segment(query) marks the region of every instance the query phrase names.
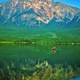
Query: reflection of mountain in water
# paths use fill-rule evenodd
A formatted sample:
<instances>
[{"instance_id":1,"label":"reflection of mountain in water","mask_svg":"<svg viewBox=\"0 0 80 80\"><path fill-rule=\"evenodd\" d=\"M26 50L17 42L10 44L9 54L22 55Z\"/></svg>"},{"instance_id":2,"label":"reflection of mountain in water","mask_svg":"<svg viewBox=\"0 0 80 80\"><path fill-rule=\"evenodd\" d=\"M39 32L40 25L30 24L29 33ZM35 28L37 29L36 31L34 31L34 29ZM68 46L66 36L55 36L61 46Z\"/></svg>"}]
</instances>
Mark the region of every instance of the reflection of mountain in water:
<instances>
[{"instance_id":1,"label":"reflection of mountain in water","mask_svg":"<svg viewBox=\"0 0 80 80\"><path fill-rule=\"evenodd\" d=\"M80 10L76 8L74 8L70 6L59 3L52 3L52 1L50 0L45 0L47 1L41 0L27 0L29 1L23 0L25 1L17 0L10 0L10 1L4 4L0 4L0 23L6 24L11 23L9 24L13 23L12 24L22 25L37 26L41 25L42 24L49 24L47 23L55 21L53 22L57 23L61 23L66 24L67 22L67 24L69 23L70 24L74 22L76 23L80 23Z\"/></svg>"}]
</instances>

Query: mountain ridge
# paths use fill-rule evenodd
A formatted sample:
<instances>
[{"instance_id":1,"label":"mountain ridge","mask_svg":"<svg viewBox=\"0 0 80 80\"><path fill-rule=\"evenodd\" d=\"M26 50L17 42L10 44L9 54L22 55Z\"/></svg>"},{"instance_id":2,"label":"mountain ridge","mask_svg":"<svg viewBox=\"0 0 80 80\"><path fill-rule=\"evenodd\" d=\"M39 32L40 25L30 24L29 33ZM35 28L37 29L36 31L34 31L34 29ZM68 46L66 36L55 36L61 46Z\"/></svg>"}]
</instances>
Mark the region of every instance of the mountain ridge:
<instances>
[{"instance_id":1,"label":"mountain ridge","mask_svg":"<svg viewBox=\"0 0 80 80\"><path fill-rule=\"evenodd\" d=\"M52 3L51 0L46 0L46 2L40 1L42 2L37 2L37 6L36 6L33 4L29 2L27 3L28 2L23 2L23 3L19 1L20 2L16 2L19 0L14 1L16 0L11 0L11 2L6 4L5 6L3 5L1 6L0 4L0 23L6 24L11 23L19 25L23 24L21 25L27 25L32 26L30 25L39 26L42 24L50 24L48 23L52 20L56 22L57 24L58 22L67 24L72 22L75 18L76 15L80 13L80 9L66 5L62 3L56 2ZM39 0L35 0L37 1ZM79 16L78 17L79 19Z\"/></svg>"}]
</instances>

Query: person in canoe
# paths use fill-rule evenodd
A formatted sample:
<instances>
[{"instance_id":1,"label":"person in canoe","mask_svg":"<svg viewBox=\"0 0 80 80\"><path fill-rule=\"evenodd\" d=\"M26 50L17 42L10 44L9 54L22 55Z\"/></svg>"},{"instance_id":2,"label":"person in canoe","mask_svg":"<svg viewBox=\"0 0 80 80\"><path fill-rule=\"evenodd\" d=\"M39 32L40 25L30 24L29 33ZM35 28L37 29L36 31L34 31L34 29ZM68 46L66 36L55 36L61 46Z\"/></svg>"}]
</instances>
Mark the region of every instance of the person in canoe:
<instances>
[{"instance_id":1,"label":"person in canoe","mask_svg":"<svg viewBox=\"0 0 80 80\"><path fill-rule=\"evenodd\" d=\"M56 52L56 47L52 47L51 50L52 54L54 55Z\"/></svg>"}]
</instances>

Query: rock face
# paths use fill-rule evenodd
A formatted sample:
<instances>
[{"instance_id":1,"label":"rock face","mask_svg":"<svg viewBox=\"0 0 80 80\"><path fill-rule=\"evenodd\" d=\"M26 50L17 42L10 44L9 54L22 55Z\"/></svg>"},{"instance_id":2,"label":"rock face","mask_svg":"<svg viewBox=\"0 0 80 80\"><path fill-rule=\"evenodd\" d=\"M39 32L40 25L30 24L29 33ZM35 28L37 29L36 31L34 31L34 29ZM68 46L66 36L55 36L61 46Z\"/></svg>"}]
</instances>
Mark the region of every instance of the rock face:
<instances>
[{"instance_id":1,"label":"rock face","mask_svg":"<svg viewBox=\"0 0 80 80\"><path fill-rule=\"evenodd\" d=\"M44 24L48 24L53 18L55 21L56 22L63 22L67 23L72 21L73 20L75 15L79 13L80 11L79 9L75 8L59 3L55 3L50 0L8 0L10 1L4 4L0 4L0 22L5 24L8 23L13 23L18 25L22 24L27 25L25 24L29 24L33 25L42 23Z\"/></svg>"}]
</instances>

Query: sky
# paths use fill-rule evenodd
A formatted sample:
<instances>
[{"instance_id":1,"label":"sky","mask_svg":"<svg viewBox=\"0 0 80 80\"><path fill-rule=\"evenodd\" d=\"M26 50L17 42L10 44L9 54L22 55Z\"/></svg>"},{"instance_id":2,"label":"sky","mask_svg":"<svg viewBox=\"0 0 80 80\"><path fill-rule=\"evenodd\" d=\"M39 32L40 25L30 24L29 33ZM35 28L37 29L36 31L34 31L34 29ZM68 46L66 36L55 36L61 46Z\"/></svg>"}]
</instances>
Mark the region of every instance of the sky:
<instances>
[{"instance_id":1,"label":"sky","mask_svg":"<svg viewBox=\"0 0 80 80\"><path fill-rule=\"evenodd\" d=\"M70 5L74 7L80 8L80 0L54 0L55 2L59 2L64 3Z\"/></svg>"},{"instance_id":2,"label":"sky","mask_svg":"<svg viewBox=\"0 0 80 80\"><path fill-rule=\"evenodd\" d=\"M54 0L55 2L59 2L64 3L70 5L74 7L80 8L80 0ZM9 0L0 0L0 3L4 3L5 2Z\"/></svg>"}]
</instances>

